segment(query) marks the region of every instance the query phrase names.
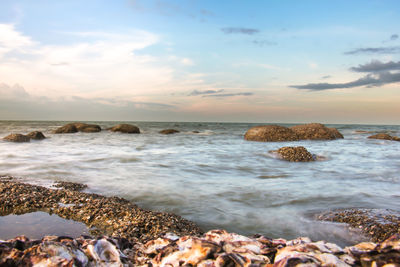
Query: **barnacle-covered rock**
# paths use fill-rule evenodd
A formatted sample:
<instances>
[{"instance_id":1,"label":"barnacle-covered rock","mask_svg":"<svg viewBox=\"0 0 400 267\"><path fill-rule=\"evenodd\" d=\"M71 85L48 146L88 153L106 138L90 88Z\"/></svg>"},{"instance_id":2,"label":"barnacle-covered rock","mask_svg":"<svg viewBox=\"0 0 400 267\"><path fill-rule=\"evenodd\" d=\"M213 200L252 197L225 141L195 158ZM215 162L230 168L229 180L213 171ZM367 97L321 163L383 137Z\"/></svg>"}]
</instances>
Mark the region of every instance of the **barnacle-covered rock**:
<instances>
[{"instance_id":1,"label":"barnacle-covered rock","mask_svg":"<svg viewBox=\"0 0 400 267\"><path fill-rule=\"evenodd\" d=\"M276 151L272 151L275 152L279 155L280 159L281 158L288 161L299 162L304 162L315 161L315 159L313 155L305 148L301 146L297 146L299 147L284 147L280 148Z\"/></svg>"},{"instance_id":2,"label":"barnacle-covered rock","mask_svg":"<svg viewBox=\"0 0 400 267\"><path fill-rule=\"evenodd\" d=\"M263 126L256 126L249 129L244 136L245 140L252 141L272 142L287 141L295 141L300 140L298 136L295 132L288 128L283 126L273 125L265 125Z\"/></svg>"}]
</instances>

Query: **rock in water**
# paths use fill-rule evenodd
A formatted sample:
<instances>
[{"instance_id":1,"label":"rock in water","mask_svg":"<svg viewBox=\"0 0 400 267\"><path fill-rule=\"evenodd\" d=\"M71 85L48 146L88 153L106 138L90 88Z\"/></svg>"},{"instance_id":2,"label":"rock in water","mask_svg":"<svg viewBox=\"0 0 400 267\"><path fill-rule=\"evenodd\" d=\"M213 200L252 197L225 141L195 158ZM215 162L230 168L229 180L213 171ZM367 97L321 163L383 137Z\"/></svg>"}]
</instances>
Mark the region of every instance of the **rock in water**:
<instances>
[{"instance_id":1,"label":"rock in water","mask_svg":"<svg viewBox=\"0 0 400 267\"><path fill-rule=\"evenodd\" d=\"M367 137L370 139L374 139L387 140L396 141L400 141L400 138L396 136L392 136L388 134L384 133L378 133L378 134Z\"/></svg>"},{"instance_id":2,"label":"rock in water","mask_svg":"<svg viewBox=\"0 0 400 267\"><path fill-rule=\"evenodd\" d=\"M179 133L180 131L173 129L165 129L159 132L161 134L166 134L164 135Z\"/></svg>"},{"instance_id":3,"label":"rock in water","mask_svg":"<svg viewBox=\"0 0 400 267\"><path fill-rule=\"evenodd\" d=\"M68 133L74 133L78 132L78 130L76 126L74 125L76 124L70 123L72 124L68 124L58 128L54 131L55 134Z\"/></svg>"},{"instance_id":4,"label":"rock in water","mask_svg":"<svg viewBox=\"0 0 400 267\"><path fill-rule=\"evenodd\" d=\"M53 132L57 134L62 133L67 133L86 132L99 132L101 131L101 127L98 125L81 123L77 122L79 123L70 123L58 128Z\"/></svg>"},{"instance_id":5,"label":"rock in water","mask_svg":"<svg viewBox=\"0 0 400 267\"><path fill-rule=\"evenodd\" d=\"M46 138L42 132L38 131L33 131L26 135L27 136L31 139L37 140L41 140Z\"/></svg>"},{"instance_id":6,"label":"rock in water","mask_svg":"<svg viewBox=\"0 0 400 267\"><path fill-rule=\"evenodd\" d=\"M276 151L282 159L289 161L298 162L304 162L315 161L315 160L312 154L305 148L301 146L297 146L299 147L283 147L279 149Z\"/></svg>"},{"instance_id":7,"label":"rock in water","mask_svg":"<svg viewBox=\"0 0 400 267\"><path fill-rule=\"evenodd\" d=\"M99 132L101 131L101 127L98 125L92 124L78 123L74 123L74 124L79 132L90 132L88 133L95 132Z\"/></svg>"},{"instance_id":8,"label":"rock in water","mask_svg":"<svg viewBox=\"0 0 400 267\"><path fill-rule=\"evenodd\" d=\"M343 138L343 137L337 129L333 128L328 128L322 124L318 123L311 123L309 124L297 125L289 128L292 130L298 135L301 140L333 140L339 138Z\"/></svg>"},{"instance_id":9,"label":"rock in water","mask_svg":"<svg viewBox=\"0 0 400 267\"><path fill-rule=\"evenodd\" d=\"M3 138L3 140L11 142L30 142L30 138L28 136L20 134L11 134Z\"/></svg>"},{"instance_id":10,"label":"rock in water","mask_svg":"<svg viewBox=\"0 0 400 267\"><path fill-rule=\"evenodd\" d=\"M275 125L265 125L263 126L256 126L249 129L244 136L245 140L252 141L274 142L281 141L295 141L300 140L298 136L295 132L290 129L286 127Z\"/></svg>"},{"instance_id":11,"label":"rock in water","mask_svg":"<svg viewBox=\"0 0 400 267\"><path fill-rule=\"evenodd\" d=\"M136 126L128 124L120 124L108 129L109 130L114 132L129 133L134 134L138 134L140 133L140 129Z\"/></svg>"}]
</instances>

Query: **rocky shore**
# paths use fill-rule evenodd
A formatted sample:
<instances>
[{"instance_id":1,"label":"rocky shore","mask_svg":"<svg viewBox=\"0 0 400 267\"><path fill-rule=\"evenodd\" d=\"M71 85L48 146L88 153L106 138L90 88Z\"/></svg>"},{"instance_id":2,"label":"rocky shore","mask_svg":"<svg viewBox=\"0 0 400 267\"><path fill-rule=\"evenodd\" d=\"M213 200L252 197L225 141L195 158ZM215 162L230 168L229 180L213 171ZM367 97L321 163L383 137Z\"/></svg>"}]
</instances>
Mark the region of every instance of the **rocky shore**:
<instances>
[{"instance_id":1,"label":"rocky shore","mask_svg":"<svg viewBox=\"0 0 400 267\"><path fill-rule=\"evenodd\" d=\"M320 215L318 219L349 223L350 226L360 228L376 243L366 242L345 248L323 241L314 242L305 236L294 240L274 239L259 235L248 237L220 230L213 230L204 234L199 227L177 215L144 210L124 199L116 197L106 197L95 194L79 192L87 187L81 184L59 181L50 188L24 183L12 177L1 177L0 182L0 215L17 214L38 211L44 211L57 214L61 217L82 222L91 227L97 227L92 236L82 236L74 239L66 236L46 236L39 240L29 240L25 235L8 240L0 240L0 266L299 266L373 266L396 266L400 261L400 248L399 217L389 211L379 214L370 210L345 210L328 212Z\"/></svg>"}]
</instances>

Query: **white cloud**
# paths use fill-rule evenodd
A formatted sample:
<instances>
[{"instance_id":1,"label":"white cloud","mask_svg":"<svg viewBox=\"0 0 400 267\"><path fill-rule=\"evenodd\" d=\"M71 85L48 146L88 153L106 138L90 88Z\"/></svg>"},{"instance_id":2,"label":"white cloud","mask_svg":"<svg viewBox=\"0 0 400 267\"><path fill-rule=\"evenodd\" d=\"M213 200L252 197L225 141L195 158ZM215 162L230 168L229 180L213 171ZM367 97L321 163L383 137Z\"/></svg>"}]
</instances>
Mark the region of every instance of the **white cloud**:
<instances>
[{"instance_id":1,"label":"white cloud","mask_svg":"<svg viewBox=\"0 0 400 267\"><path fill-rule=\"evenodd\" d=\"M182 64L187 66L191 66L195 64L194 63L191 59L187 58L183 58L181 61Z\"/></svg>"},{"instance_id":2,"label":"white cloud","mask_svg":"<svg viewBox=\"0 0 400 267\"><path fill-rule=\"evenodd\" d=\"M143 31L132 31L125 34L115 34L99 32L72 33L77 36L77 42L69 45L50 45L34 42L31 38L16 30L13 25L5 24L0 24L0 57L2 61L0 65L0 73L1 81L10 84L18 83L23 85L30 94L38 96L43 95L51 97L58 97L68 95L74 95L82 97L107 97L114 96L133 98L137 95L159 92L164 86L172 81L174 69L157 61L158 59L148 55L139 55L137 51L157 43L159 39L157 35Z\"/></svg>"}]
</instances>

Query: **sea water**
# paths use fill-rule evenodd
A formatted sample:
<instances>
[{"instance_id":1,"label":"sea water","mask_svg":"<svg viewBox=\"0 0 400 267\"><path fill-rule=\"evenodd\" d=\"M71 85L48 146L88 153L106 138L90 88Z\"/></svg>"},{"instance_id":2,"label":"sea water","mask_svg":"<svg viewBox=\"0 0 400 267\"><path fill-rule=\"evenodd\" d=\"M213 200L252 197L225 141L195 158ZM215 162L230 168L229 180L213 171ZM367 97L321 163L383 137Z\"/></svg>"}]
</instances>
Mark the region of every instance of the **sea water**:
<instances>
[{"instance_id":1,"label":"sea water","mask_svg":"<svg viewBox=\"0 0 400 267\"><path fill-rule=\"evenodd\" d=\"M43 132L48 139L39 141L33 140L29 143L16 143L0 141L0 175L19 177L40 184L49 185L55 180L61 180L84 183L89 186L88 191L105 195L123 197L147 209L175 213L195 222L205 230L219 228L245 235L260 233L273 238L292 238L303 236L345 244L357 242L360 237L349 232L344 225L316 221L313 215L319 212L340 208L371 208L400 210L400 142L368 139L369 135L379 132L400 136L400 126L354 125L326 125L336 128L344 135L344 139L324 141L270 142L253 142L244 140L243 136L250 127L263 124L236 123L126 122L140 127L141 134L128 134L116 133L105 130L95 133L53 134L53 130L68 122L34 121L0 121L0 138L12 133L26 133L36 130ZM313 154L324 157L321 161L302 163L282 161L269 152L284 146L304 146ZM169 135L158 134L161 129L176 128L180 133ZM105 129L122 122L93 122Z\"/></svg>"}]
</instances>

